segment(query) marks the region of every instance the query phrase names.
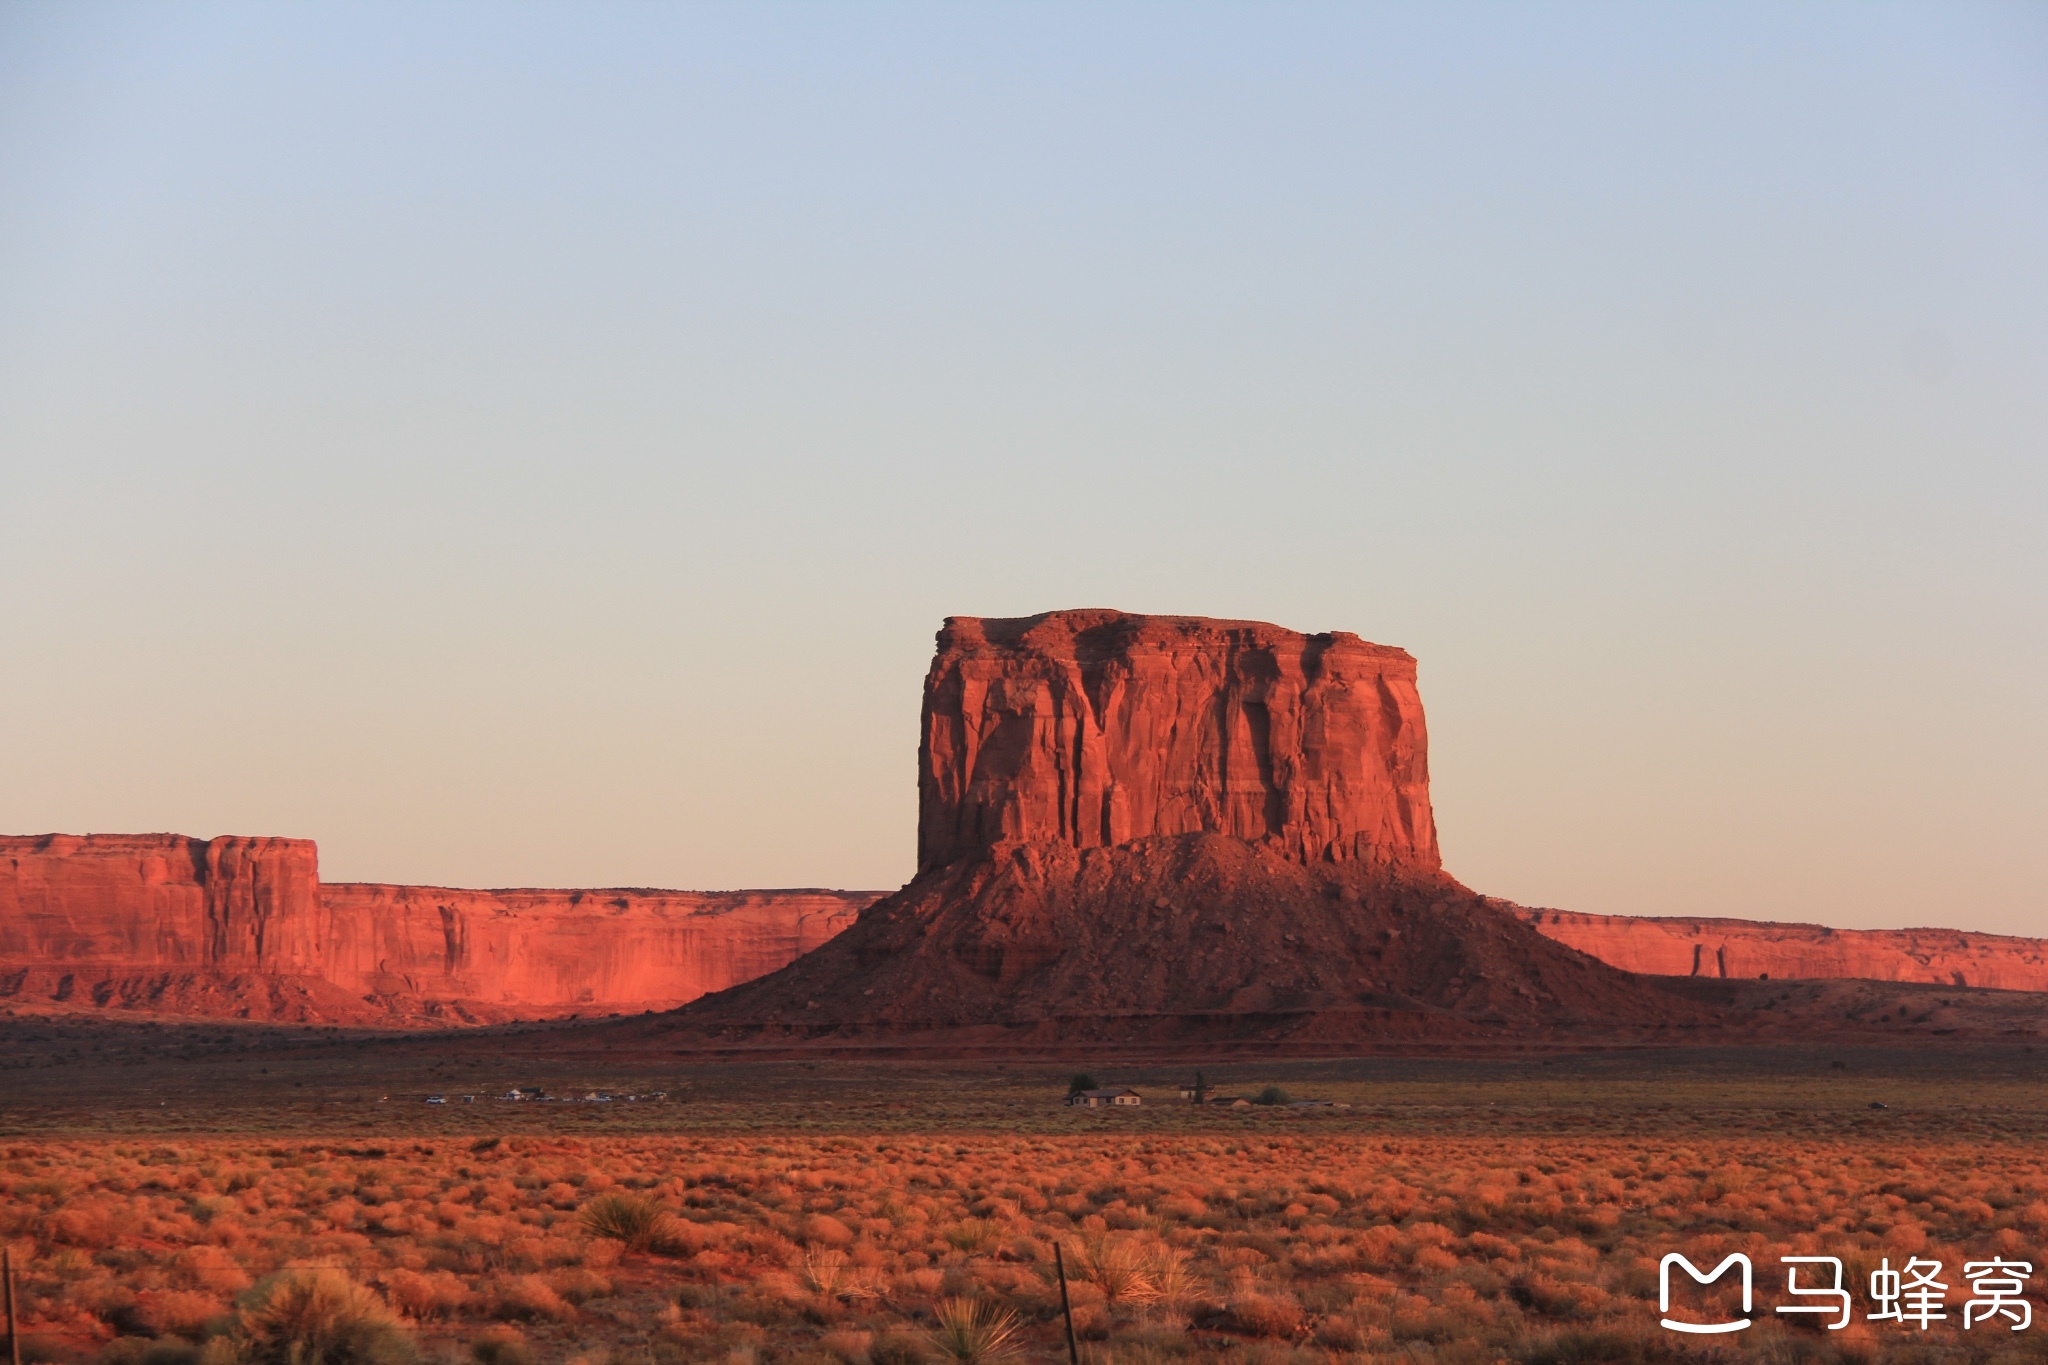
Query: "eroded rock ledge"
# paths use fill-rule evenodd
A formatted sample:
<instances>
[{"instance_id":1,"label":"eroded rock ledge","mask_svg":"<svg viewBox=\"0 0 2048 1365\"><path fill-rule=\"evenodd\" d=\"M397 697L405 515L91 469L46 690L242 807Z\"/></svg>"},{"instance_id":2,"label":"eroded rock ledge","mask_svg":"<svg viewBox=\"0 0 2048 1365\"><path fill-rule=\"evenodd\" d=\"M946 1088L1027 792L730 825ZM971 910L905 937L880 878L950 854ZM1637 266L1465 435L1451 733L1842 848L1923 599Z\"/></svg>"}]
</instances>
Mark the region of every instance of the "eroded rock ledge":
<instances>
[{"instance_id":1,"label":"eroded rock ledge","mask_svg":"<svg viewBox=\"0 0 2048 1365\"><path fill-rule=\"evenodd\" d=\"M1846 930L1816 925L1731 919L1607 916L1530 908L1520 913L1540 933L1624 970L1657 975L1735 979L1860 979L2048 992L2048 940L1928 928L1893 930Z\"/></svg>"},{"instance_id":2,"label":"eroded rock ledge","mask_svg":"<svg viewBox=\"0 0 2048 1365\"><path fill-rule=\"evenodd\" d=\"M118 1008L315 1023L462 1023L669 1008L775 970L841 931L878 893L802 889L711 892L652 890L481 890L319 882L316 846L304 839L151 835L0 837L0 1000L20 1008Z\"/></svg>"}]
</instances>

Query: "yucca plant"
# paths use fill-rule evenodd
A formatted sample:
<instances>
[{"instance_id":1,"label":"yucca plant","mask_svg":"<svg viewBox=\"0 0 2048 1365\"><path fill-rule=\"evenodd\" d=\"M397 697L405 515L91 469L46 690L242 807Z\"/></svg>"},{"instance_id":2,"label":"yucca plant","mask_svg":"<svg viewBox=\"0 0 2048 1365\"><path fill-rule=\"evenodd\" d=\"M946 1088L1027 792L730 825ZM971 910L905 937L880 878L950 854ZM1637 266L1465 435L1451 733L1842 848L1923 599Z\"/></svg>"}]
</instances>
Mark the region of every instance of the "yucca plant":
<instances>
[{"instance_id":1,"label":"yucca plant","mask_svg":"<svg viewBox=\"0 0 2048 1365\"><path fill-rule=\"evenodd\" d=\"M244 1339L238 1354L253 1365L407 1365L416 1357L409 1338L401 1331L394 1315L375 1293L336 1269L283 1271L256 1286L247 1297L240 1324Z\"/></svg>"},{"instance_id":2,"label":"yucca plant","mask_svg":"<svg viewBox=\"0 0 2048 1365\"><path fill-rule=\"evenodd\" d=\"M848 1257L843 1251L812 1247L805 1250L802 1266L804 1283L816 1294L827 1297L835 1294L846 1276Z\"/></svg>"},{"instance_id":3,"label":"yucca plant","mask_svg":"<svg viewBox=\"0 0 2048 1365\"><path fill-rule=\"evenodd\" d=\"M651 1199L617 1192L602 1195L586 1204L580 1214L582 1225L594 1236L619 1241L632 1251L649 1251L670 1243L674 1238L675 1226L673 1217Z\"/></svg>"},{"instance_id":4,"label":"yucca plant","mask_svg":"<svg viewBox=\"0 0 2048 1365\"><path fill-rule=\"evenodd\" d=\"M1194 1296L1198 1284L1186 1265L1186 1253L1174 1248L1162 1248L1152 1256L1148 1271L1150 1286L1157 1298L1170 1307L1178 1307Z\"/></svg>"},{"instance_id":5,"label":"yucca plant","mask_svg":"<svg viewBox=\"0 0 2048 1365\"><path fill-rule=\"evenodd\" d=\"M980 1365L1009 1359L1016 1354L1020 1326L1015 1314L995 1304L979 1299L955 1297L941 1300L934 1305L935 1326L927 1335L932 1348L945 1360L964 1365Z\"/></svg>"},{"instance_id":6,"label":"yucca plant","mask_svg":"<svg viewBox=\"0 0 2048 1365\"><path fill-rule=\"evenodd\" d=\"M944 1235L946 1241L957 1249L970 1254L976 1253L998 1238L1002 1230L999 1225L988 1220L977 1218L967 1218L948 1229Z\"/></svg>"},{"instance_id":7,"label":"yucca plant","mask_svg":"<svg viewBox=\"0 0 2048 1365\"><path fill-rule=\"evenodd\" d=\"M1141 1248L1129 1242L1098 1236L1067 1244L1068 1263L1074 1276L1095 1285L1102 1293L1106 1304L1113 1308L1119 1303L1147 1300L1158 1296L1150 1271L1149 1258Z\"/></svg>"}]
</instances>

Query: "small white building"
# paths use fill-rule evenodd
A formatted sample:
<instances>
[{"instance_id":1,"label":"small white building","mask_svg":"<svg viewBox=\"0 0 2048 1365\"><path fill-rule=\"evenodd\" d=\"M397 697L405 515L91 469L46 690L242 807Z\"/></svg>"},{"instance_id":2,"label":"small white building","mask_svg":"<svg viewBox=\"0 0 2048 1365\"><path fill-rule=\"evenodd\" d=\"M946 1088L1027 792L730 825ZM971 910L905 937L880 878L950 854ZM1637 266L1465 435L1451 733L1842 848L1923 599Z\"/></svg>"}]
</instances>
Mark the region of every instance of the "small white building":
<instances>
[{"instance_id":1,"label":"small white building","mask_svg":"<svg viewBox=\"0 0 2048 1365\"><path fill-rule=\"evenodd\" d=\"M1070 1106L1093 1107L1128 1107L1142 1104L1142 1097L1135 1091L1124 1086L1071 1092L1064 1101Z\"/></svg>"}]
</instances>

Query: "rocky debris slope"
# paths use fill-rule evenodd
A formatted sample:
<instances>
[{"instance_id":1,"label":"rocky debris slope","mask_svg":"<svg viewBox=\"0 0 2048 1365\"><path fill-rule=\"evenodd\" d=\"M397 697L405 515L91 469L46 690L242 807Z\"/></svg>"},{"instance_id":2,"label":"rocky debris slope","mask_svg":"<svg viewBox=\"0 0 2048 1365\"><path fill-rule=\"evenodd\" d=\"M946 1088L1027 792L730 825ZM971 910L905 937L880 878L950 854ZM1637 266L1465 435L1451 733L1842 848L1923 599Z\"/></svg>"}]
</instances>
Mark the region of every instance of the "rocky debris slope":
<instances>
[{"instance_id":1,"label":"rocky debris slope","mask_svg":"<svg viewBox=\"0 0 2048 1365\"><path fill-rule=\"evenodd\" d=\"M166 834L0 837L0 1001L18 1010L113 1008L312 1023L460 1024L563 1015L665 1009L775 969L842 931L877 893L806 890L705 893L647 890L474 890L318 882L316 847L308 840L231 838L204 840Z\"/></svg>"},{"instance_id":2,"label":"rocky debris slope","mask_svg":"<svg viewBox=\"0 0 2048 1365\"><path fill-rule=\"evenodd\" d=\"M905 889L870 906L848 932L782 971L687 1007L673 1028L707 1045L815 1040L868 1044L970 1029L1031 1045L1091 1038L1349 1044L1401 1039L1471 1039L1595 1022L1610 1033L1702 1019L1702 1010L1538 934L1509 910L1469 892L1441 872L1429 804L1425 729L1410 656L1342 634L1306 636L1264 624L1085 610L1011 620L948 619L925 686L918 875Z\"/></svg>"},{"instance_id":3,"label":"rocky debris slope","mask_svg":"<svg viewBox=\"0 0 2048 1365\"><path fill-rule=\"evenodd\" d=\"M1607 916L1531 908L1520 913L1540 933L1626 971L1685 977L1799 979L1859 979L2048 992L2048 940L1926 928L1895 930L1842 930L1822 926L1727 919Z\"/></svg>"},{"instance_id":4,"label":"rocky debris slope","mask_svg":"<svg viewBox=\"0 0 2048 1365\"><path fill-rule=\"evenodd\" d=\"M982 1044L1099 1041L1314 1044L1471 1040L1592 1021L1627 1035L1701 1020L1705 1012L1534 933L1511 913L1444 878L1392 876L1368 863L1296 860L1269 843L1204 833L1155 836L1104 850L1022 842L954 861L869 908L851 930L774 975L702 1001L672 1018L678 1029L719 1044L816 1040L883 1045L946 1030L980 1030Z\"/></svg>"}]
</instances>

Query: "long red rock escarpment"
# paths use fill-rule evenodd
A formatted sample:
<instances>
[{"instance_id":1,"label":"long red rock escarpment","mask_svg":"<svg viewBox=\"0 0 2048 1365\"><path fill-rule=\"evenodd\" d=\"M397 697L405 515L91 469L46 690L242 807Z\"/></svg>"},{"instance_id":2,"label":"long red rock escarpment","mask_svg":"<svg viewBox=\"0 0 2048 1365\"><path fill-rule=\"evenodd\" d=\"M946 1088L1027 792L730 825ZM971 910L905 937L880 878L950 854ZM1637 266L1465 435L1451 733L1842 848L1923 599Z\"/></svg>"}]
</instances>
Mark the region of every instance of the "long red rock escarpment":
<instances>
[{"instance_id":1,"label":"long red rock escarpment","mask_svg":"<svg viewBox=\"0 0 2048 1365\"><path fill-rule=\"evenodd\" d=\"M1263 623L1073 609L1012 619L947 618L926 684L920 754L919 872L1004 843L1053 843L1077 849L1116 847L1149 836L1211 833L1270 843L1297 862L1362 860L1432 874L1441 867L1428 791L1426 734L1412 655L1341 632L1306 635Z\"/></svg>"},{"instance_id":2,"label":"long red rock escarpment","mask_svg":"<svg viewBox=\"0 0 2048 1365\"><path fill-rule=\"evenodd\" d=\"M461 999L506 1011L631 1010L668 1008L771 972L837 934L878 894L821 890L778 890L713 893L648 890L475 890L345 883L322 886L323 903L333 918L370 927L370 934L356 934L330 968L336 978L365 993Z\"/></svg>"},{"instance_id":3,"label":"long red rock escarpment","mask_svg":"<svg viewBox=\"0 0 2048 1365\"><path fill-rule=\"evenodd\" d=\"M478 890L318 882L316 845L307 840L232 837L206 840L163 834L0 837L0 1000L27 1007L125 1006L167 1012L332 1023L486 1022L553 1015L669 1008L774 970L844 929L876 893L806 890L709 893L644 890Z\"/></svg>"},{"instance_id":4,"label":"long red rock escarpment","mask_svg":"<svg viewBox=\"0 0 2048 1365\"><path fill-rule=\"evenodd\" d=\"M1818 979L1848 978L2048 992L2048 940L1925 928L1897 930L1848 930L1809 925L1725 919L1607 916L1546 910L1526 910L1523 917L1541 933L1624 970L1661 975L1722 978Z\"/></svg>"}]
</instances>

